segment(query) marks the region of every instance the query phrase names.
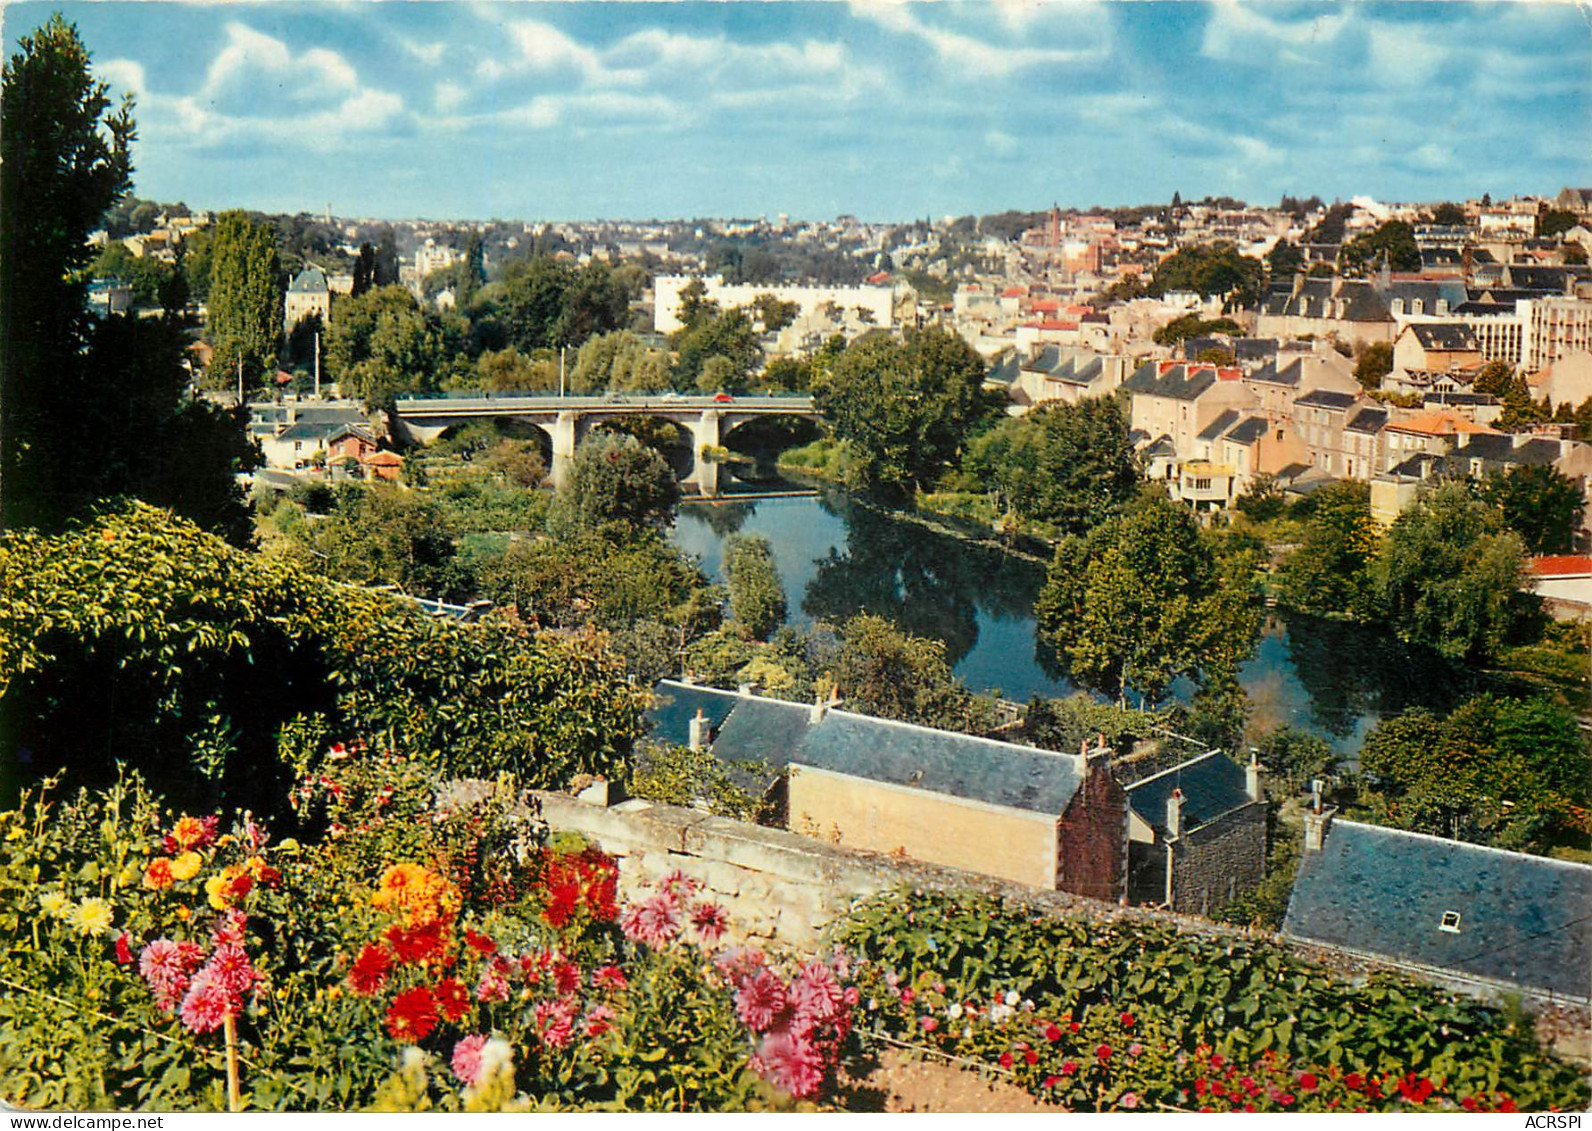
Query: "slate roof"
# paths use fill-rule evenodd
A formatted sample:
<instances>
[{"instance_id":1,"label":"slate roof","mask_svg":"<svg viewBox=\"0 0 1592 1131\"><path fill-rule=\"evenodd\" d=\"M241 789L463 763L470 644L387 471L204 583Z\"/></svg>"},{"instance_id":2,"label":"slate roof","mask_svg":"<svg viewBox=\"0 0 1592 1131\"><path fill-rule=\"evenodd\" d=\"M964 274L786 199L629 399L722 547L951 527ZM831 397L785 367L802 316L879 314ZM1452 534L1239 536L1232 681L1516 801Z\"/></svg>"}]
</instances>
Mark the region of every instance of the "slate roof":
<instances>
[{"instance_id":1,"label":"slate roof","mask_svg":"<svg viewBox=\"0 0 1592 1131\"><path fill-rule=\"evenodd\" d=\"M1318 389L1300 397L1294 402L1296 406L1316 407L1339 410L1345 410L1355 405L1359 398L1357 394L1346 392Z\"/></svg>"},{"instance_id":2,"label":"slate roof","mask_svg":"<svg viewBox=\"0 0 1592 1131\"><path fill-rule=\"evenodd\" d=\"M310 420L301 419L277 434L275 439L285 441L323 441L348 425L344 421Z\"/></svg>"},{"instance_id":3,"label":"slate roof","mask_svg":"<svg viewBox=\"0 0 1592 1131\"><path fill-rule=\"evenodd\" d=\"M1069 359L1067 363L1059 369L1048 375L1048 379L1079 386L1088 386L1103 377L1105 371L1103 361L1100 357L1094 357L1080 364L1077 358Z\"/></svg>"},{"instance_id":4,"label":"slate roof","mask_svg":"<svg viewBox=\"0 0 1592 1131\"><path fill-rule=\"evenodd\" d=\"M1122 386L1130 393L1165 397L1178 400L1194 400L1219 379L1214 368L1208 365L1190 367L1182 364L1175 365L1158 374L1158 365L1154 360L1143 365Z\"/></svg>"},{"instance_id":5,"label":"slate roof","mask_svg":"<svg viewBox=\"0 0 1592 1131\"><path fill-rule=\"evenodd\" d=\"M1393 478L1423 479L1428 478L1433 468L1442 466L1443 457L1431 453L1420 452L1414 454L1390 469L1386 474Z\"/></svg>"},{"instance_id":6,"label":"slate roof","mask_svg":"<svg viewBox=\"0 0 1592 1131\"><path fill-rule=\"evenodd\" d=\"M1181 789L1184 796L1182 813L1184 832L1190 832L1250 803L1246 788L1244 768L1217 749L1202 756L1125 787L1130 808L1161 835L1166 833L1166 804L1174 789Z\"/></svg>"},{"instance_id":7,"label":"slate roof","mask_svg":"<svg viewBox=\"0 0 1592 1131\"><path fill-rule=\"evenodd\" d=\"M1246 418L1228 432L1224 439L1232 442L1246 445L1253 444L1265 435L1269 427L1268 423L1264 418L1251 416Z\"/></svg>"},{"instance_id":8,"label":"slate roof","mask_svg":"<svg viewBox=\"0 0 1592 1131\"><path fill-rule=\"evenodd\" d=\"M985 384L997 384L1010 387L1020 376L1020 366L1015 351L1006 351L991 366L984 379Z\"/></svg>"},{"instance_id":9,"label":"slate roof","mask_svg":"<svg viewBox=\"0 0 1592 1131\"><path fill-rule=\"evenodd\" d=\"M1333 821L1320 851L1302 855L1282 932L1287 936L1585 1000L1592 994L1592 867L1503 851L1347 821ZM1459 913L1458 933L1439 930L1446 911Z\"/></svg>"},{"instance_id":10,"label":"slate roof","mask_svg":"<svg viewBox=\"0 0 1592 1131\"><path fill-rule=\"evenodd\" d=\"M1249 379L1264 383L1295 387L1301 384L1303 376L1303 359L1296 358L1279 368L1275 360L1269 361L1249 375Z\"/></svg>"},{"instance_id":11,"label":"slate roof","mask_svg":"<svg viewBox=\"0 0 1592 1131\"><path fill-rule=\"evenodd\" d=\"M1345 430L1362 433L1374 434L1380 431L1386 424L1388 420L1387 410L1365 407L1356 412L1345 424Z\"/></svg>"},{"instance_id":12,"label":"slate roof","mask_svg":"<svg viewBox=\"0 0 1592 1131\"><path fill-rule=\"evenodd\" d=\"M1560 445L1555 441L1542 438L1534 438L1516 446L1511 435L1478 433L1470 435L1464 446L1456 449L1452 454L1461 459L1480 459L1509 464L1551 465L1560 458Z\"/></svg>"},{"instance_id":13,"label":"slate roof","mask_svg":"<svg viewBox=\"0 0 1592 1131\"><path fill-rule=\"evenodd\" d=\"M1062 363L1062 357L1059 347L1053 344L1049 344L1044 346L1028 360L1021 364L1021 369L1030 372L1049 373L1060 367Z\"/></svg>"},{"instance_id":14,"label":"slate roof","mask_svg":"<svg viewBox=\"0 0 1592 1131\"><path fill-rule=\"evenodd\" d=\"M1468 326L1463 323L1414 323L1409 326L1409 330L1423 349L1449 352L1458 351L1475 351L1478 347L1475 339Z\"/></svg>"},{"instance_id":15,"label":"slate roof","mask_svg":"<svg viewBox=\"0 0 1592 1131\"><path fill-rule=\"evenodd\" d=\"M1517 289L1550 294L1567 294L1572 273L1563 267L1544 266L1544 267L1510 264L1505 267L1509 284Z\"/></svg>"},{"instance_id":16,"label":"slate roof","mask_svg":"<svg viewBox=\"0 0 1592 1131\"><path fill-rule=\"evenodd\" d=\"M1234 410L1225 410L1220 414L1203 430L1198 435L1198 440L1213 441L1220 437L1226 430L1236 424L1239 419L1239 413Z\"/></svg>"},{"instance_id":17,"label":"slate roof","mask_svg":"<svg viewBox=\"0 0 1592 1131\"><path fill-rule=\"evenodd\" d=\"M325 274L318 268L311 266L303 269L296 275L287 288L290 293L319 293L327 291L329 287Z\"/></svg>"},{"instance_id":18,"label":"slate roof","mask_svg":"<svg viewBox=\"0 0 1592 1131\"><path fill-rule=\"evenodd\" d=\"M1236 359L1240 361L1253 361L1276 357L1279 344L1276 338L1235 338L1232 345Z\"/></svg>"},{"instance_id":19,"label":"slate roof","mask_svg":"<svg viewBox=\"0 0 1592 1131\"><path fill-rule=\"evenodd\" d=\"M1444 302L1451 308L1467 300L1468 295L1463 282L1457 279L1434 281L1402 279L1389 281L1383 288L1383 296L1386 300L1401 299L1407 312L1411 310L1414 301L1420 301L1426 314L1436 314L1438 302Z\"/></svg>"},{"instance_id":20,"label":"slate roof","mask_svg":"<svg viewBox=\"0 0 1592 1131\"><path fill-rule=\"evenodd\" d=\"M778 772L793 764L1059 818L1083 781L1084 760L1080 757L875 718L830 708L819 723L811 723L808 705L683 685L666 679L655 687L657 703L646 713L653 737L683 745L687 742L689 721L700 706L717 725L712 751L722 761L761 760Z\"/></svg>"}]
</instances>

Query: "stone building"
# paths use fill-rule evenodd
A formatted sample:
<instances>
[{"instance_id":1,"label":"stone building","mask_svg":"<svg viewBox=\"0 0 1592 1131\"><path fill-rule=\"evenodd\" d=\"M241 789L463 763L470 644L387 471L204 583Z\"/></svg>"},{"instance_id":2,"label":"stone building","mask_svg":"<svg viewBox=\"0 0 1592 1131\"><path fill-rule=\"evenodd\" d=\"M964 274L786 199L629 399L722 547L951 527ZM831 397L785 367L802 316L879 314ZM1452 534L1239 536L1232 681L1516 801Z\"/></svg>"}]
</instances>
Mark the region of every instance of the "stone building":
<instances>
[{"instance_id":1,"label":"stone building","mask_svg":"<svg viewBox=\"0 0 1592 1131\"><path fill-rule=\"evenodd\" d=\"M291 282L284 297L284 328L290 332L302 320L312 315L318 315L324 323L330 316L330 287L324 273L318 268L310 266L300 271Z\"/></svg>"}]
</instances>

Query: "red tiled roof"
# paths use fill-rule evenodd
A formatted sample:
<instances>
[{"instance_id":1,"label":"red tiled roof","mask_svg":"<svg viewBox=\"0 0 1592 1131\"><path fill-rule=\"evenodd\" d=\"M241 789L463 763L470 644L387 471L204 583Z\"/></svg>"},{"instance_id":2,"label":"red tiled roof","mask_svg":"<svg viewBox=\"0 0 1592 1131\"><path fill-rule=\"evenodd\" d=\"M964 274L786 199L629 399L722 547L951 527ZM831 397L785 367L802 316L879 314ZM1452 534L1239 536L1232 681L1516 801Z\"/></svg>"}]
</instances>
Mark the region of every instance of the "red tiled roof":
<instances>
[{"instance_id":1,"label":"red tiled roof","mask_svg":"<svg viewBox=\"0 0 1592 1131\"><path fill-rule=\"evenodd\" d=\"M1076 321L1052 320L1044 320L1037 323L1038 328L1042 330L1054 330L1059 331L1076 330L1080 327Z\"/></svg>"},{"instance_id":2,"label":"red tiled roof","mask_svg":"<svg viewBox=\"0 0 1592 1131\"><path fill-rule=\"evenodd\" d=\"M1060 310L1061 306L1058 300L1048 299L1036 300L1030 304L1030 309L1036 312L1056 312Z\"/></svg>"},{"instance_id":3,"label":"red tiled roof","mask_svg":"<svg viewBox=\"0 0 1592 1131\"><path fill-rule=\"evenodd\" d=\"M365 457L364 461L367 465L390 466L401 466L404 462L402 456L389 451L377 451Z\"/></svg>"},{"instance_id":4,"label":"red tiled roof","mask_svg":"<svg viewBox=\"0 0 1592 1131\"><path fill-rule=\"evenodd\" d=\"M1592 555L1550 555L1531 559L1529 567L1531 572L1538 577L1571 577L1585 575L1592 575Z\"/></svg>"},{"instance_id":5,"label":"red tiled roof","mask_svg":"<svg viewBox=\"0 0 1592 1131\"><path fill-rule=\"evenodd\" d=\"M1000 298L1013 298L1026 296L1028 292L1026 287L1018 286L1013 286L1007 288L1001 292Z\"/></svg>"},{"instance_id":6,"label":"red tiled roof","mask_svg":"<svg viewBox=\"0 0 1592 1131\"><path fill-rule=\"evenodd\" d=\"M867 283L877 285L891 281L891 276L889 272L881 271L867 278Z\"/></svg>"}]
</instances>

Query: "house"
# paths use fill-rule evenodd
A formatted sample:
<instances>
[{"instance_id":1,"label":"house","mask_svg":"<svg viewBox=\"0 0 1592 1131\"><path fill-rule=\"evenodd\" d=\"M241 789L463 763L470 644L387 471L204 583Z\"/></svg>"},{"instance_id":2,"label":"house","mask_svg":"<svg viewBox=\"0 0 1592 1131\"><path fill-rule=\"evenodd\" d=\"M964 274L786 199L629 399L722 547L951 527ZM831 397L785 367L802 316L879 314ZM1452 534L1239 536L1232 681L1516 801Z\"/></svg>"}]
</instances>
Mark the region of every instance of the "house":
<instances>
[{"instance_id":1,"label":"house","mask_svg":"<svg viewBox=\"0 0 1592 1131\"><path fill-rule=\"evenodd\" d=\"M1126 895L1126 798L1109 769L1109 751L1072 756L852 713L826 703L808 705L664 680L654 689L663 702L649 717L655 737L679 743L683 715L686 743L709 748L726 765L741 763L753 787L775 794L774 774L782 774L786 822L790 830L828 839L849 847L901 855L1040 887L1116 901Z\"/></svg>"},{"instance_id":2,"label":"house","mask_svg":"<svg viewBox=\"0 0 1592 1131\"><path fill-rule=\"evenodd\" d=\"M302 320L313 315L319 316L323 322L330 319L330 288L325 275L319 268L308 266L299 272L290 283L284 296L284 327L290 331Z\"/></svg>"},{"instance_id":3,"label":"house","mask_svg":"<svg viewBox=\"0 0 1592 1131\"><path fill-rule=\"evenodd\" d=\"M1198 436L1228 410L1252 411L1259 406L1256 397L1244 384L1239 368L1152 360L1143 365L1121 385L1130 394L1130 426L1152 440L1163 436L1168 437L1179 458L1194 458L1198 453Z\"/></svg>"},{"instance_id":4,"label":"house","mask_svg":"<svg viewBox=\"0 0 1592 1131\"><path fill-rule=\"evenodd\" d=\"M1533 590L1543 601L1545 609L1557 619L1582 620L1592 613L1592 555L1571 554L1534 557L1529 564Z\"/></svg>"},{"instance_id":5,"label":"house","mask_svg":"<svg viewBox=\"0 0 1592 1131\"><path fill-rule=\"evenodd\" d=\"M1306 448L1311 466L1334 478L1360 478L1359 474L1350 477L1344 442L1344 431L1350 417L1366 406L1365 400L1359 393L1319 389L1297 398L1293 405L1294 427Z\"/></svg>"},{"instance_id":6,"label":"house","mask_svg":"<svg viewBox=\"0 0 1592 1131\"><path fill-rule=\"evenodd\" d=\"M1333 947L1474 986L1524 993L1534 997L1586 1003L1592 995L1592 866L1478 846L1405 831L1333 819L1332 809L1306 813L1303 851L1283 926L1284 937Z\"/></svg>"},{"instance_id":7,"label":"house","mask_svg":"<svg viewBox=\"0 0 1592 1131\"><path fill-rule=\"evenodd\" d=\"M1301 395L1317 390L1327 390L1358 395L1362 387L1354 377L1352 364L1334 350L1317 353L1306 347L1303 353L1296 352L1291 346L1242 376L1243 382L1255 395L1262 410L1268 415L1285 418L1291 416L1295 400Z\"/></svg>"},{"instance_id":8,"label":"house","mask_svg":"<svg viewBox=\"0 0 1592 1131\"><path fill-rule=\"evenodd\" d=\"M374 435L366 425L355 423L346 423L333 430L325 439L327 463L351 460L362 465L366 458L377 451L377 443Z\"/></svg>"},{"instance_id":9,"label":"house","mask_svg":"<svg viewBox=\"0 0 1592 1131\"><path fill-rule=\"evenodd\" d=\"M1335 336L1343 340L1363 343L1392 341L1396 325L1387 303L1369 280L1347 280L1340 277L1323 278L1298 275L1290 289L1274 289L1263 298L1254 333L1258 336L1299 337L1307 335L1318 337Z\"/></svg>"},{"instance_id":10,"label":"house","mask_svg":"<svg viewBox=\"0 0 1592 1131\"><path fill-rule=\"evenodd\" d=\"M348 426L366 426L366 421L358 408L351 405L302 407L290 403L285 405L250 405L250 434L259 440L267 467L291 469L307 465L326 454L328 441Z\"/></svg>"},{"instance_id":11,"label":"house","mask_svg":"<svg viewBox=\"0 0 1592 1131\"><path fill-rule=\"evenodd\" d=\"M1217 749L1126 786L1129 808L1129 900L1134 903L1162 905L1178 912L1205 914L1259 885L1265 866L1266 805L1257 763L1241 766Z\"/></svg>"},{"instance_id":12,"label":"house","mask_svg":"<svg viewBox=\"0 0 1592 1131\"><path fill-rule=\"evenodd\" d=\"M1393 370L1417 370L1445 372L1482 366L1486 361L1474 336L1465 321L1409 323L1400 331L1393 344Z\"/></svg>"},{"instance_id":13,"label":"house","mask_svg":"<svg viewBox=\"0 0 1592 1131\"><path fill-rule=\"evenodd\" d=\"M1546 400L1555 406L1566 404L1579 406L1592 396L1592 351L1582 349L1567 352L1527 378L1529 388L1535 399Z\"/></svg>"},{"instance_id":14,"label":"house","mask_svg":"<svg viewBox=\"0 0 1592 1131\"><path fill-rule=\"evenodd\" d=\"M1392 469L1403 463L1410 457L1417 454L1445 457L1463 437L1481 434L1498 435L1494 430L1453 411L1439 410L1388 422L1383 429L1383 446L1382 467Z\"/></svg>"},{"instance_id":15,"label":"house","mask_svg":"<svg viewBox=\"0 0 1592 1131\"><path fill-rule=\"evenodd\" d=\"M1103 355L1086 350L1047 345L1036 350L1028 361L1021 365L1014 387L1021 391L1020 403L1031 405L1052 401L1074 404L1083 399L1105 395L1116 390L1128 376L1129 360L1124 356L1111 354Z\"/></svg>"},{"instance_id":16,"label":"house","mask_svg":"<svg viewBox=\"0 0 1592 1131\"><path fill-rule=\"evenodd\" d=\"M392 451L375 451L366 456L361 462L367 477L387 482L398 482L401 478L404 461L403 457Z\"/></svg>"}]
</instances>

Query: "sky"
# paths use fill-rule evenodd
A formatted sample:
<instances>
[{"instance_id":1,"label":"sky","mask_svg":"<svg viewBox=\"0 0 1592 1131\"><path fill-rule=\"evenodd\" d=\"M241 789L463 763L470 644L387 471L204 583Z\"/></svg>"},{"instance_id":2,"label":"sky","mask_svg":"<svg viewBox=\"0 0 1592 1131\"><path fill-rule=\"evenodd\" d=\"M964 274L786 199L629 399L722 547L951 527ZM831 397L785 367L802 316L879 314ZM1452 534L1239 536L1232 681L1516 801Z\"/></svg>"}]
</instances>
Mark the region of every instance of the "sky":
<instances>
[{"instance_id":1,"label":"sky","mask_svg":"<svg viewBox=\"0 0 1592 1131\"><path fill-rule=\"evenodd\" d=\"M137 97L136 195L198 207L332 212L347 217L534 220L727 216L891 220L1050 207L1134 204L1223 194L1273 204L1284 194L1428 201L1592 185L1592 6L1550 2L1245 3L992 0L668 3L367 2L181 4L103 0L91 3L10 3L0 10L7 49L58 9L79 27L100 77Z\"/></svg>"}]
</instances>

